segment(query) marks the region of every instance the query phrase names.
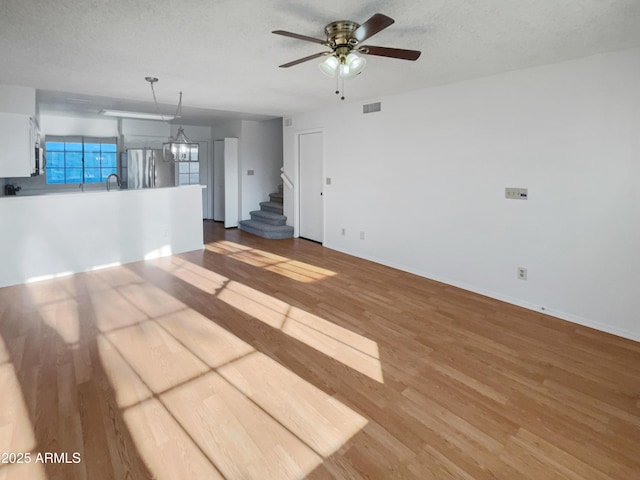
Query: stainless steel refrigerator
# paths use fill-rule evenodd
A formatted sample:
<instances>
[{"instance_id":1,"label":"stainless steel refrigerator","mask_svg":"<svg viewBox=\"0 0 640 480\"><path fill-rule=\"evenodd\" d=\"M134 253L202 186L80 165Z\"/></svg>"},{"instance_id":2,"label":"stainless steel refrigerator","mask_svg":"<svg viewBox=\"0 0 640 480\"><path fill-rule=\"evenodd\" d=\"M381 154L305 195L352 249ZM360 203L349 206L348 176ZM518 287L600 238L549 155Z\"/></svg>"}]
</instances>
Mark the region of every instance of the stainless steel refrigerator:
<instances>
[{"instance_id":1,"label":"stainless steel refrigerator","mask_svg":"<svg viewBox=\"0 0 640 480\"><path fill-rule=\"evenodd\" d=\"M129 149L122 153L121 158L121 175L124 188L132 189L172 187L176 185L175 163L163 161L163 149L151 149L141 148L139 149Z\"/></svg>"}]
</instances>

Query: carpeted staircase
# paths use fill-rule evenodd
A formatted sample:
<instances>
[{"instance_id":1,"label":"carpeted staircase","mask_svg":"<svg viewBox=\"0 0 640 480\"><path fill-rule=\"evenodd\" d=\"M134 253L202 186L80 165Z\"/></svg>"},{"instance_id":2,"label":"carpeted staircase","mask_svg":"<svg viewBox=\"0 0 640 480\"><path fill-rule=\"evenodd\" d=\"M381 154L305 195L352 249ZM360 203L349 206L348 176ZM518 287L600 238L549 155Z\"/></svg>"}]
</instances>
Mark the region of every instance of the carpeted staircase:
<instances>
[{"instance_id":1,"label":"carpeted staircase","mask_svg":"<svg viewBox=\"0 0 640 480\"><path fill-rule=\"evenodd\" d=\"M269 194L270 201L260 203L260 210L250 212L251 220L243 220L239 222L239 229L255 235L270 239L280 239L293 237L293 227L286 225L287 217L283 215L283 186L279 185L278 192Z\"/></svg>"}]
</instances>

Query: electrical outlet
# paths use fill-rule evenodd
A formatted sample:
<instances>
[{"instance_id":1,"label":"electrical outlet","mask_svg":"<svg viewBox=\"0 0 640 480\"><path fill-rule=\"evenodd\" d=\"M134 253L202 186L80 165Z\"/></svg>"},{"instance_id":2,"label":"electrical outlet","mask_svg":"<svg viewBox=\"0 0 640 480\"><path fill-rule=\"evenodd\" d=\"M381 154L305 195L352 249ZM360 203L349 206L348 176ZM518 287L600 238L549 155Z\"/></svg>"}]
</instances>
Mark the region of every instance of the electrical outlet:
<instances>
[{"instance_id":1,"label":"electrical outlet","mask_svg":"<svg viewBox=\"0 0 640 480\"><path fill-rule=\"evenodd\" d=\"M326 185L331 185L332 181L330 177L327 177L326 180Z\"/></svg>"},{"instance_id":2,"label":"electrical outlet","mask_svg":"<svg viewBox=\"0 0 640 480\"><path fill-rule=\"evenodd\" d=\"M247 170L247 175L249 176L253 176L254 174L254 170Z\"/></svg>"},{"instance_id":3,"label":"electrical outlet","mask_svg":"<svg viewBox=\"0 0 640 480\"><path fill-rule=\"evenodd\" d=\"M527 269L523 267L518 267L517 270L517 278L521 280L527 280Z\"/></svg>"},{"instance_id":4,"label":"electrical outlet","mask_svg":"<svg viewBox=\"0 0 640 480\"><path fill-rule=\"evenodd\" d=\"M343 227L341 231L343 237L344 236L346 235L346 229L344 228Z\"/></svg>"},{"instance_id":5,"label":"electrical outlet","mask_svg":"<svg viewBox=\"0 0 640 480\"><path fill-rule=\"evenodd\" d=\"M360 233L360 240L364 240L365 238L365 233L366 232L362 231Z\"/></svg>"}]
</instances>

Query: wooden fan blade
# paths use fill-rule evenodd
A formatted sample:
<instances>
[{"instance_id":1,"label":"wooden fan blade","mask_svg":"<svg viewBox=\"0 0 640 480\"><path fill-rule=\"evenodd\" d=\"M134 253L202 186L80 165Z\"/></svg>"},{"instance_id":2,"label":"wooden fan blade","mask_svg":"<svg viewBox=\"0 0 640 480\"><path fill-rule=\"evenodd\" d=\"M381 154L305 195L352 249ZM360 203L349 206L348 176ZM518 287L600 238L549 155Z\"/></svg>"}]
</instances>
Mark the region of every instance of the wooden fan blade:
<instances>
[{"instance_id":1,"label":"wooden fan blade","mask_svg":"<svg viewBox=\"0 0 640 480\"><path fill-rule=\"evenodd\" d=\"M401 49L384 47L374 46L363 46L357 49L360 53L372 55L381 56L399 59L415 61L420 57L421 51Z\"/></svg>"},{"instance_id":2,"label":"wooden fan blade","mask_svg":"<svg viewBox=\"0 0 640 480\"><path fill-rule=\"evenodd\" d=\"M279 66L281 68L287 68L316 58L330 54L332 52L322 52L315 54L302 58L301 58Z\"/></svg>"},{"instance_id":3,"label":"wooden fan blade","mask_svg":"<svg viewBox=\"0 0 640 480\"><path fill-rule=\"evenodd\" d=\"M376 13L363 24L361 25L353 32L352 37L359 42L361 42L393 24L394 20L389 17L379 13Z\"/></svg>"},{"instance_id":4,"label":"wooden fan blade","mask_svg":"<svg viewBox=\"0 0 640 480\"><path fill-rule=\"evenodd\" d=\"M317 39L312 37L281 30L275 30L277 31L272 31L272 33L302 40L320 44L324 45L328 45L328 42L325 40Z\"/></svg>"}]
</instances>

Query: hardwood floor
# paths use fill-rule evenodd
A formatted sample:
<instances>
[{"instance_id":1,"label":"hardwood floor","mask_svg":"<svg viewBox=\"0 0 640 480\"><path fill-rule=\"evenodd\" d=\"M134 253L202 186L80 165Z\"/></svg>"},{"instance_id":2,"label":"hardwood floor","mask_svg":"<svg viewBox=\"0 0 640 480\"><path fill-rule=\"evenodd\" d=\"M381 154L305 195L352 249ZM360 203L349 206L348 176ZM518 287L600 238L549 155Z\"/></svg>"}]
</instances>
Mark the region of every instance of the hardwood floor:
<instances>
[{"instance_id":1,"label":"hardwood floor","mask_svg":"<svg viewBox=\"0 0 640 480\"><path fill-rule=\"evenodd\" d=\"M295 478L388 479L640 479L640 344L543 315L333 251L307 241L294 239L270 241L205 221L206 250L0 290L0 479L290 479Z\"/></svg>"}]
</instances>

